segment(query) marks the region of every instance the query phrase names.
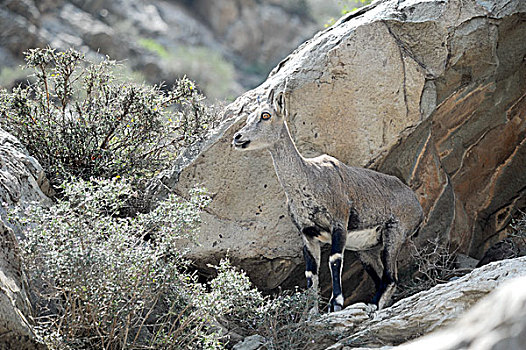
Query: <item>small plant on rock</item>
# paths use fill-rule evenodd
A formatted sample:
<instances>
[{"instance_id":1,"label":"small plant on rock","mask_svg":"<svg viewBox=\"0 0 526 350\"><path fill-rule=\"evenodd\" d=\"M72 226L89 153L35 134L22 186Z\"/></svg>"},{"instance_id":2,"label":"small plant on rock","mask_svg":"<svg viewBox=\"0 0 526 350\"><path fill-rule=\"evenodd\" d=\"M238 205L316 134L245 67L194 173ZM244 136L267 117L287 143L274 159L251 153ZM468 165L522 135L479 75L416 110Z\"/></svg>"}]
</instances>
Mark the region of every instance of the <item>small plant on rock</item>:
<instances>
[{"instance_id":1,"label":"small plant on rock","mask_svg":"<svg viewBox=\"0 0 526 350\"><path fill-rule=\"evenodd\" d=\"M448 282L451 278L459 276L466 273L468 271L456 269L456 251L452 251L450 245L441 243L437 240L429 240L426 246L419 248L412 242L410 242L411 252L411 265L405 278L401 278L400 287L400 291L396 294L395 299L399 300L417 293L421 291L429 289L439 284Z\"/></svg>"},{"instance_id":2,"label":"small plant on rock","mask_svg":"<svg viewBox=\"0 0 526 350\"><path fill-rule=\"evenodd\" d=\"M337 2L341 6L340 15L343 16L349 13L357 11L360 7L368 5L373 1L371 0L341 0ZM325 24L325 28L329 27L335 24L337 20L334 18L330 18L328 22Z\"/></svg>"}]
</instances>

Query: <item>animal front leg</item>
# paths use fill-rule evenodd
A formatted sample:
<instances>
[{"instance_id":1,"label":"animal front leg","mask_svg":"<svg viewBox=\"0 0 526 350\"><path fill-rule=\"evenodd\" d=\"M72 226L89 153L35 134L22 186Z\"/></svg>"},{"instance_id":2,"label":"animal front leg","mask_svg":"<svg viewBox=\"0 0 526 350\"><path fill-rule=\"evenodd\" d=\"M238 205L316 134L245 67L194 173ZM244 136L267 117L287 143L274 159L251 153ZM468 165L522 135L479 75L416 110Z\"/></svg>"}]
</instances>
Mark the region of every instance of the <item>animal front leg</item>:
<instances>
[{"instance_id":1,"label":"animal front leg","mask_svg":"<svg viewBox=\"0 0 526 350\"><path fill-rule=\"evenodd\" d=\"M333 229L331 236L331 253L329 259L329 265L332 277L332 296L330 300L330 311L339 311L343 309L344 300L341 282L341 278L343 263L344 252L346 241L346 236L347 232L340 226L336 225Z\"/></svg>"},{"instance_id":2,"label":"animal front leg","mask_svg":"<svg viewBox=\"0 0 526 350\"><path fill-rule=\"evenodd\" d=\"M304 242L303 252L305 263L305 274L307 281L307 288L311 288L317 293L318 291L319 279L318 275L319 271L319 266L321 253L320 246L319 242L314 239L309 237L303 236Z\"/></svg>"},{"instance_id":3,"label":"animal front leg","mask_svg":"<svg viewBox=\"0 0 526 350\"><path fill-rule=\"evenodd\" d=\"M307 281L307 288L309 289L308 300L309 314L314 315L318 314L318 291L319 279L318 275L319 271L321 251L320 247L320 243L311 237L303 236L304 243L303 252L305 263L305 274Z\"/></svg>"}]
</instances>

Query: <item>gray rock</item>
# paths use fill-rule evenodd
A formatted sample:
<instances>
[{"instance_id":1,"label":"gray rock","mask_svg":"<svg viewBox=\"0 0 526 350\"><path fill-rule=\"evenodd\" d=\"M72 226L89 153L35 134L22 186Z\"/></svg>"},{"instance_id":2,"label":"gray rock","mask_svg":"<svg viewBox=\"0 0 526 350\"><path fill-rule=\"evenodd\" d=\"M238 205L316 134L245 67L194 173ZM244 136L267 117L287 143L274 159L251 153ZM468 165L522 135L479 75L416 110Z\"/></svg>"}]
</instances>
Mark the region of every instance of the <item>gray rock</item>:
<instances>
[{"instance_id":1,"label":"gray rock","mask_svg":"<svg viewBox=\"0 0 526 350\"><path fill-rule=\"evenodd\" d=\"M0 332L0 349L36 349L45 348L33 331L33 327L31 319L31 307L28 298L27 283L22 269L17 240L12 230L4 225L0 219Z\"/></svg>"},{"instance_id":2,"label":"gray rock","mask_svg":"<svg viewBox=\"0 0 526 350\"><path fill-rule=\"evenodd\" d=\"M22 53L30 48L41 46L45 44L45 42L38 32L38 27L27 18L17 13L14 13L4 8L0 7L0 46L8 51L15 57L22 58Z\"/></svg>"},{"instance_id":3,"label":"gray rock","mask_svg":"<svg viewBox=\"0 0 526 350\"><path fill-rule=\"evenodd\" d=\"M45 193L49 193L50 189L49 184L42 168L36 159L28 154L27 150L23 146L17 138L0 129L0 197L3 205L14 206L25 206L33 202L46 204L50 204L50 200Z\"/></svg>"},{"instance_id":4,"label":"gray rock","mask_svg":"<svg viewBox=\"0 0 526 350\"><path fill-rule=\"evenodd\" d=\"M50 200L42 190L49 191L49 185L39 164L33 157L29 156L19 141L14 137L0 129L0 199L1 203L0 210L0 349L36 349L45 348L32 330L31 307L28 297L27 281L22 266L17 240L12 230L5 225L5 207L24 207L30 203L35 202L45 205L50 204Z\"/></svg>"},{"instance_id":5,"label":"gray rock","mask_svg":"<svg viewBox=\"0 0 526 350\"><path fill-rule=\"evenodd\" d=\"M417 350L421 349L434 350L521 350L526 348L526 277L520 277L505 283L479 302L456 322L445 329L435 332L409 343L389 348L399 350Z\"/></svg>"},{"instance_id":6,"label":"gray rock","mask_svg":"<svg viewBox=\"0 0 526 350\"><path fill-rule=\"evenodd\" d=\"M442 331L435 333L409 344L397 347L395 349L407 349L452 350L456 349L477 350L495 350L499 349L514 350L521 350L526 348L526 278L522 277L510 281L493 292L477 304L455 324Z\"/></svg>"}]
</instances>

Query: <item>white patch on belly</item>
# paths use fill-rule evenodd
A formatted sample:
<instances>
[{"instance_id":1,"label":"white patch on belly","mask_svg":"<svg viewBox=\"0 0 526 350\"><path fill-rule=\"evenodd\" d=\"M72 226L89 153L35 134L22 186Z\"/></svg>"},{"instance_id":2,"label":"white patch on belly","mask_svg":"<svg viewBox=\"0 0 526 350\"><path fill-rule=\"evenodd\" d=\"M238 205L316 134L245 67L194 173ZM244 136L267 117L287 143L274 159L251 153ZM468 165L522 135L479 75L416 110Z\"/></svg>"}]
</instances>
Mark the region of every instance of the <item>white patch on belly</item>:
<instances>
[{"instance_id":1,"label":"white patch on belly","mask_svg":"<svg viewBox=\"0 0 526 350\"><path fill-rule=\"evenodd\" d=\"M362 230L352 231L347 234L346 249L351 250L357 251L370 249L376 245L380 242L381 234L380 226Z\"/></svg>"}]
</instances>

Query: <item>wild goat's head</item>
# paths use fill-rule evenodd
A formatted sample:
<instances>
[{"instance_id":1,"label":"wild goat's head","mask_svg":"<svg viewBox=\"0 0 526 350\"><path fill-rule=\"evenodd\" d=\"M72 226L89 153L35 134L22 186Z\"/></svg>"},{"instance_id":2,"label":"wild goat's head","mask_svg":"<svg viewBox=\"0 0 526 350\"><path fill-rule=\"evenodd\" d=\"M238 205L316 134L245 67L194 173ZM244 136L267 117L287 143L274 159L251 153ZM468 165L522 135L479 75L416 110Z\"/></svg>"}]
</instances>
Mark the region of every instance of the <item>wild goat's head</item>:
<instances>
[{"instance_id":1,"label":"wild goat's head","mask_svg":"<svg viewBox=\"0 0 526 350\"><path fill-rule=\"evenodd\" d=\"M285 100L284 93L280 92L274 99L274 92L272 89L266 101L262 102L255 112L248 116L245 126L234 135L233 140L234 147L239 150L253 150L267 148L273 145L280 137L281 132L284 126L286 113L285 106Z\"/></svg>"}]
</instances>

